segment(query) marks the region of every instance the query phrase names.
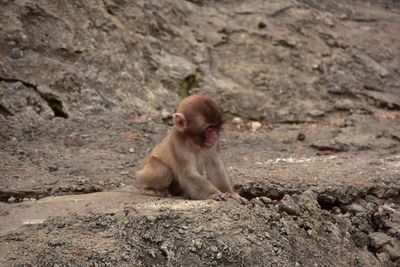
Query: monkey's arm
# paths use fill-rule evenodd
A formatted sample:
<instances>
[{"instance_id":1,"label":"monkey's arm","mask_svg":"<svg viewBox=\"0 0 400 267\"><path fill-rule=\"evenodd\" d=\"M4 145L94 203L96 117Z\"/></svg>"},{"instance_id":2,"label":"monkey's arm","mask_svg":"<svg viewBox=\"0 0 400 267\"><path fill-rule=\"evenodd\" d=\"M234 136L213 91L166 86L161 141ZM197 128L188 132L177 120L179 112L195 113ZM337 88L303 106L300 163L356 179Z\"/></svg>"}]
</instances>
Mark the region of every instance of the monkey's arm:
<instances>
[{"instance_id":1,"label":"monkey's arm","mask_svg":"<svg viewBox=\"0 0 400 267\"><path fill-rule=\"evenodd\" d=\"M237 193L234 190L231 184L227 173L222 159L217 147L215 151L208 159L206 163L206 167L208 179L222 192L227 193L233 198L242 204L247 204L248 200L242 197Z\"/></svg>"},{"instance_id":2,"label":"monkey's arm","mask_svg":"<svg viewBox=\"0 0 400 267\"><path fill-rule=\"evenodd\" d=\"M223 196L222 192L215 187L212 183L195 170L192 168L185 168L178 172L177 176L180 185L185 193L192 199L208 199L212 198L218 200L225 200L227 196Z\"/></svg>"}]
</instances>

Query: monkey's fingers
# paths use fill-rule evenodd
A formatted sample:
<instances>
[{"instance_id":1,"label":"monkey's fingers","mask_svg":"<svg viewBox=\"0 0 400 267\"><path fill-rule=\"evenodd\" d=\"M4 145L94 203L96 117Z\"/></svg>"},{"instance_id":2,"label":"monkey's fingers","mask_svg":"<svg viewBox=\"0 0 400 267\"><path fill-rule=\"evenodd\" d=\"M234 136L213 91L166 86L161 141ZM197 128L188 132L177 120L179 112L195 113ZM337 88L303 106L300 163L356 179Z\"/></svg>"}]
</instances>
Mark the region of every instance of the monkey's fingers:
<instances>
[{"instance_id":1,"label":"monkey's fingers","mask_svg":"<svg viewBox=\"0 0 400 267\"><path fill-rule=\"evenodd\" d=\"M217 201L226 201L228 198L229 197L228 194L224 193L219 193L221 194L216 194L212 196L212 200L213 199Z\"/></svg>"},{"instance_id":2,"label":"monkey's fingers","mask_svg":"<svg viewBox=\"0 0 400 267\"><path fill-rule=\"evenodd\" d=\"M239 196L238 200L237 198L236 200L241 204L245 205L249 204L249 200L246 199L246 198Z\"/></svg>"},{"instance_id":3,"label":"monkey's fingers","mask_svg":"<svg viewBox=\"0 0 400 267\"><path fill-rule=\"evenodd\" d=\"M234 194L230 194L230 198L231 197L237 201L241 204L246 205L249 203L249 200L245 199L247 198L242 197L237 193L232 193Z\"/></svg>"},{"instance_id":4,"label":"monkey's fingers","mask_svg":"<svg viewBox=\"0 0 400 267\"><path fill-rule=\"evenodd\" d=\"M155 195L159 197L171 197L171 195L168 190L154 190Z\"/></svg>"}]
</instances>

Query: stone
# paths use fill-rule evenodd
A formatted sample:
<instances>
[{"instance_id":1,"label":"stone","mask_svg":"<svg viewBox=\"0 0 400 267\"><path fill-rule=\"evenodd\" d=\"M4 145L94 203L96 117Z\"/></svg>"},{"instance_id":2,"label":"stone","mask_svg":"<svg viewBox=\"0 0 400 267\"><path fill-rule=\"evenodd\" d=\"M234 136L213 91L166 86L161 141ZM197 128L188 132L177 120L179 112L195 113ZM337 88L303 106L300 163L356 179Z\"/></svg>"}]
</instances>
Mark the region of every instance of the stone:
<instances>
[{"instance_id":1,"label":"stone","mask_svg":"<svg viewBox=\"0 0 400 267\"><path fill-rule=\"evenodd\" d=\"M10 203L15 203L16 202L16 198L12 196L9 198L8 198L7 202Z\"/></svg>"},{"instance_id":2,"label":"stone","mask_svg":"<svg viewBox=\"0 0 400 267\"><path fill-rule=\"evenodd\" d=\"M360 213L361 212L365 211L365 210L362 206L357 203L352 203L350 204L341 206L341 209L346 212Z\"/></svg>"},{"instance_id":3,"label":"stone","mask_svg":"<svg viewBox=\"0 0 400 267\"><path fill-rule=\"evenodd\" d=\"M23 56L23 52L22 51L19 47L14 47L16 48L13 48L11 52L10 57L11 58L15 60L21 58Z\"/></svg>"},{"instance_id":4,"label":"stone","mask_svg":"<svg viewBox=\"0 0 400 267\"><path fill-rule=\"evenodd\" d=\"M264 196L259 198L261 199L260 200L266 205L273 203L271 202L273 201L269 198Z\"/></svg>"},{"instance_id":5,"label":"stone","mask_svg":"<svg viewBox=\"0 0 400 267\"><path fill-rule=\"evenodd\" d=\"M307 114L313 117L321 117L325 115L325 112L322 110L316 109L312 109L308 111Z\"/></svg>"},{"instance_id":6,"label":"stone","mask_svg":"<svg viewBox=\"0 0 400 267\"><path fill-rule=\"evenodd\" d=\"M243 122L243 121L240 117L237 117L233 118L232 122L237 125L244 123Z\"/></svg>"},{"instance_id":7,"label":"stone","mask_svg":"<svg viewBox=\"0 0 400 267\"><path fill-rule=\"evenodd\" d=\"M355 233L351 236L353 240L357 247L361 247L359 248L365 247L370 245L370 241L368 236L367 233L360 231Z\"/></svg>"},{"instance_id":8,"label":"stone","mask_svg":"<svg viewBox=\"0 0 400 267\"><path fill-rule=\"evenodd\" d=\"M290 215L300 215L300 209L296 202L288 195L286 194L281 201L279 205L279 209L280 211L284 211Z\"/></svg>"},{"instance_id":9,"label":"stone","mask_svg":"<svg viewBox=\"0 0 400 267\"><path fill-rule=\"evenodd\" d=\"M164 108L161 112L162 119L165 120L171 118L172 118L172 114L166 110Z\"/></svg>"},{"instance_id":10,"label":"stone","mask_svg":"<svg viewBox=\"0 0 400 267\"><path fill-rule=\"evenodd\" d=\"M380 262L384 264L389 262L390 261L390 257L387 253L383 252L381 253L377 253L376 256Z\"/></svg>"},{"instance_id":11,"label":"stone","mask_svg":"<svg viewBox=\"0 0 400 267\"><path fill-rule=\"evenodd\" d=\"M297 140L300 141L304 141L305 139L305 134L303 133L299 133L297 136Z\"/></svg>"},{"instance_id":12,"label":"stone","mask_svg":"<svg viewBox=\"0 0 400 267\"><path fill-rule=\"evenodd\" d=\"M262 126L263 125L259 122L255 121L253 122L251 122L251 128L252 132L254 132L261 128Z\"/></svg>"},{"instance_id":13,"label":"stone","mask_svg":"<svg viewBox=\"0 0 400 267\"><path fill-rule=\"evenodd\" d=\"M56 164L49 164L47 167L49 171L50 172L54 172L58 170L58 165Z\"/></svg>"},{"instance_id":14,"label":"stone","mask_svg":"<svg viewBox=\"0 0 400 267\"><path fill-rule=\"evenodd\" d=\"M400 259L400 247L399 243L392 244L394 245L388 244L384 245L383 249L382 250L387 253L392 261L396 261L396 260Z\"/></svg>"},{"instance_id":15,"label":"stone","mask_svg":"<svg viewBox=\"0 0 400 267\"><path fill-rule=\"evenodd\" d=\"M373 232L375 233L370 233L369 236L370 242L372 247L378 249L385 245L386 244L390 243L392 238L384 233L380 232Z\"/></svg>"}]
</instances>

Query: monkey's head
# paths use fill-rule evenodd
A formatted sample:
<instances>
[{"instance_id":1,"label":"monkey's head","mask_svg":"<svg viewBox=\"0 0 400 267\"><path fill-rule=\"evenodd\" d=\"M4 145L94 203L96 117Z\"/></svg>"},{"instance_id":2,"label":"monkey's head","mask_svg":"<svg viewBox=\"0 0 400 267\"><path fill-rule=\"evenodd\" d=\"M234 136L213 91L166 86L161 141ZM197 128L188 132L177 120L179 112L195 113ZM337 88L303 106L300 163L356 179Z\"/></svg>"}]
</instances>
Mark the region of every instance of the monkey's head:
<instances>
[{"instance_id":1,"label":"monkey's head","mask_svg":"<svg viewBox=\"0 0 400 267\"><path fill-rule=\"evenodd\" d=\"M183 137L192 139L197 144L201 146L212 147L218 142L218 135L223 122L222 117L222 112L214 101L210 97L201 95L193 95L184 99L177 108L177 111L174 115L174 126L177 131L180 132Z\"/></svg>"}]
</instances>

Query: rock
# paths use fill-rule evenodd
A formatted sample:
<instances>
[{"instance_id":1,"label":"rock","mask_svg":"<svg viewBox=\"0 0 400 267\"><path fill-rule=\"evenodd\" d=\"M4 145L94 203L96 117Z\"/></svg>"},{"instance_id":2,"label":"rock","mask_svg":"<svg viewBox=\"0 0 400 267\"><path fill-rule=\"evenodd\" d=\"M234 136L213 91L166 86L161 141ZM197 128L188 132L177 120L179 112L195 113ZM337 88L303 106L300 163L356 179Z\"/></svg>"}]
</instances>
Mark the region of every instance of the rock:
<instances>
[{"instance_id":1,"label":"rock","mask_svg":"<svg viewBox=\"0 0 400 267\"><path fill-rule=\"evenodd\" d=\"M389 254L390 258L392 261L396 261L396 260L400 259L400 247L399 243L394 243L396 244L388 244L384 245L383 250L385 252L388 254Z\"/></svg>"},{"instance_id":2,"label":"rock","mask_svg":"<svg viewBox=\"0 0 400 267\"><path fill-rule=\"evenodd\" d=\"M333 106L335 110L341 110L346 111L354 109L356 106L356 105L353 100L347 99L340 99L336 101Z\"/></svg>"},{"instance_id":3,"label":"rock","mask_svg":"<svg viewBox=\"0 0 400 267\"><path fill-rule=\"evenodd\" d=\"M304 141L305 139L305 134L303 133L299 133L297 136L297 140L300 141Z\"/></svg>"},{"instance_id":4,"label":"rock","mask_svg":"<svg viewBox=\"0 0 400 267\"><path fill-rule=\"evenodd\" d=\"M130 148L129 151L130 153L134 153L135 151L135 149L134 148Z\"/></svg>"},{"instance_id":5,"label":"rock","mask_svg":"<svg viewBox=\"0 0 400 267\"><path fill-rule=\"evenodd\" d=\"M347 144L342 143L338 142L335 140L318 140L311 144L310 147L323 151L330 151L341 152L348 151L349 148Z\"/></svg>"},{"instance_id":6,"label":"rock","mask_svg":"<svg viewBox=\"0 0 400 267\"><path fill-rule=\"evenodd\" d=\"M262 29L266 28L266 24L263 22L259 22L258 24L258 28Z\"/></svg>"},{"instance_id":7,"label":"rock","mask_svg":"<svg viewBox=\"0 0 400 267\"><path fill-rule=\"evenodd\" d=\"M378 73L380 77L384 78L388 76L389 75L389 71L376 61L370 57L362 54L360 55L355 56L360 60L369 68L373 70L377 73Z\"/></svg>"},{"instance_id":8,"label":"rock","mask_svg":"<svg viewBox=\"0 0 400 267\"><path fill-rule=\"evenodd\" d=\"M399 190L392 188L388 188L385 192L383 196L385 198L390 198L397 197L399 194Z\"/></svg>"},{"instance_id":9,"label":"rock","mask_svg":"<svg viewBox=\"0 0 400 267\"><path fill-rule=\"evenodd\" d=\"M269 198L264 196L259 198L261 199L260 200L266 205L273 203L271 202L273 201Z\"/></svg>"},{"instance_id":10,"label":"rock","mask_svg":"<svg viewBox=\"0 0 400 267\"><path fill-rule=\"evenodd\" d=\"M325 112L321 110L317 109L312 109L308 111L307 114L313 117L321 117L325 115Z\"/></svg>"},{"instance_id":11,"label":"rock","mask_svg":"<svg viewBox=\"0 0 400 267\"><path fill-rule=\"evenodd\" d=\"M193 241L194 247L197 249L201 249L203 247L203 243L202 240L198 239L197 239Z\"/></svg>"},{"instance_id":12,"label":"rock","mask_svg":"<svg viewBox=\"0 0 400 267\"><path fill-rule=\"evenodd\" d=\"M276 212L272 212L271 215L271 221L276 221L280 219L281 217L280 213Z\"/></svg>"},{"instance_id":13,"label":"rock","mask_svg":"<svg viewBox=\"0 0 400 267\"><path fill-rule=\"evenodd\" d=\"M358 248L359 246L360 248L365 247L370 245L370 241L368 235L364 232L360 231L355 233L351 236L352 239Z\"/></svg>"},{"instance_id":14,"label":"rock","mask_svg":"<svg viewBox=\"0 0 400 267\"><path fill-rule=\"evenodd\" d=\"M30 198L25 198L27 197L23 198L23 202L29 202L30 200Z\"/></svg>"},{"instance_id":15,"label":"rock","mask_svg":"<svg viewBox=\"0 0 400 267\"><path fill-rule=\"evenodd\" d=\"M262 124L260 122L254 121L255 122L251 122L251 131L254 132L261 128L262 126Z\"/></svg>"},{"instance_id":16,"label":"rock","mask_svg":"<svg viewBox=\"0 0 400 267\"><path fill-rule=\"evenodd\" d=\"M383 200L376 196L371 194L368 194L365 198L366 201L377 205L381 205L383 204Z\"/></svg>"},{"instance_id":17,"label":"rock","mask_svg":"<svg viewBox=\"0 0 400 267\"><path fill-rule=\"evenodd\" d=\"M166 110L164 108L161 112L161 115L163 120L168 120L166 119L172 118L172 114Z\"/></svg>"},{"instance_id":18,"label":"rock","mask_svg":"<svg viewBox=\"0 0 400 267\"><path fill-rule=\"evenodd\" d=\"M300 197L300 202L303 204L299 207L303 208L303 207L312 214L318 214L320 210L320 207L316 197L318 197L316 193L310 190L307 190L301 194Z\"/></svg>"},{"instance_id":19,"label":"rock","mask_svg":"<svg viewBox=\"0 0 400 267\"><path fill-rule=\"evenodd\" d=\"M258 205L262 205L263 203L260 199L259 197L255 197L257 198L253 198L250 200L250 204L254 205L252 206Z\"/></svg>"},{"instance_id":20,"label":"rock","mask_svg":"<svg viewBox=\"0 0 400 267\"><path fill-rule=\"evenodd\" d=\"M10 57L11 58L15 60L21 58L23 56L23 52L22 51L19 47L14 47L16 48L13 48L11 52Z\"/></svg>"},{"instance_id":21,"label":"rock","mask_svg":"<svg viewBox=\"0 0 400 267\"><path fill-rule=\"evenodd\" d=\"M381 263L384 264L389 262L390 261L390 257L387 253L383 252L381 253L377 253L376 256Z\"/></svg>"},{"instance_id":22,"label":"rock","mask_svg":"<svg viewBox=\"0 0 400 267\"><path fill-rule=\"evenodd\" d=\"M186 59L186 58L171 54L167 53L168 52L163 51L163 53L153 55L153 60L154 60L172 77L178 79L183 79L188 76L194 73L195 73L196 69L196 65L195 65Z\"/></svg>"},{"instance_id":23,"label":"rock","mask_svg":"<svg viewBox=\"0 0 400 267\"><path fill-rule=\"evenodd\" d=\"M344 88L339 86L335 84L331 86L326 90L330 93L333 94L344 94L348 91Z\"/></svg>"},{"instance_id":24,"label":"rock","mask_svg":"<svg viewBox=\"0 0 400 267\"><path fill-rule=\"evenodd\" d=\"M350 212L357 213L363 212L365 209L360 205L356 203L352 203L350 204L341 206L341 209L346 212Z\"/></svg>"},{"instance_id":25,"label":"rock","mask_svg":"<svg viewBox=\"0 0 400 267\"><path fill-rule=\"evenodd\" d=\"M15 203L16 202L16 198L12 196L9 198L8 198L7 202L10 203Z\"/></svg>"},{"instance_id":26,"label":"rock","mask_svg":"<svg viewBox=\"0 0 400 267\"><path fill-rule=\"evenodd\" d=\"M233 118L232 122L237 125L244 123L243 122L243 121L240 117L237 117Z\"/></svg>"},{"instance_id":27,"label":"rock","mask_svg":"<svg viewBox=\"0 0 400 267\"><path fill-rule=\"evenodd\" d=\"M384 233L380 232L369 233L369 237L371 245L373 248L378 249L382 247L384 245L390 243L392 238Z\"/></svg>"},{"instance_id":28,"label":"rock","mask_svg":"<svg viewBox=\"0 0 400 267\"><path fill-rule=\"evenodd\" d=\"M58 165L56 164L49 164L47 167L49 171L50 172L54 172L58 170Z\"/></svg>"},{"instance_id":29,"label":"rock","mask_svg":"<svg viewBox=\"0 0 400 267\"><path fill-rule=\"evenodd\" d=\"M279 209L280 211L284 211L290 215L300 215L300 209L296 202L288 195L286 194L281 201L279 205Z\"/></svg>"},{"instance_id":30,"label":"rock","mask_svg":"<svg viewBox=\"0 0 400 267\"><path fill-rule=\"evenodd\" d=\"M285 36L287 37L283 39L279 39L277 43L280 45L284 46L285 47L292 48L296 48L297 44L296 40L295 40L292 38L288 36Z\"/></svg>"}]
</instances>

